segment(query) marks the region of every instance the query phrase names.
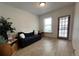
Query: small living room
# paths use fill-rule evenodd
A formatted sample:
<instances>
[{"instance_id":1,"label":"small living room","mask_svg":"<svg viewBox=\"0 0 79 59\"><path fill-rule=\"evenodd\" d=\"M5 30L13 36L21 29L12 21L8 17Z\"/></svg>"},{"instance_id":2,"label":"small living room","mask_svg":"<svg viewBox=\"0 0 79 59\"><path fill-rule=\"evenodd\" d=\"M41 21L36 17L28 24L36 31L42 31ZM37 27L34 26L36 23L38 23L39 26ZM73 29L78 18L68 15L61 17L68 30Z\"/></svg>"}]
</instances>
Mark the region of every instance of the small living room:
<instances>
[{"instance_id":1,"label":"small living room","mask_svg":"<svg viewBox=\"0 0 79 59\"><path fill-rule=\"evenodd\" d=\"M79 35L78 37L79 33L79 3L77 2L0 2L0 56L78 56L79 54Z\"/></svg>"}]
</instances>

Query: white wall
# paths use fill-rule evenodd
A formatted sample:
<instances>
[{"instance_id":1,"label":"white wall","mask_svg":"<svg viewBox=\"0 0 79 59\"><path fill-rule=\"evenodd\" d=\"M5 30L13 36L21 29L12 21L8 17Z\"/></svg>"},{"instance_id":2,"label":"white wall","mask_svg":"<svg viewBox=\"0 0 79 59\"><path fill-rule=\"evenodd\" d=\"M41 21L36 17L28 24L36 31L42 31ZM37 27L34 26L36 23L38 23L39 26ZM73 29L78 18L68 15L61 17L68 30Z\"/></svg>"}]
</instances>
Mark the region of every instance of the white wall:
<instances>
[{"instance_id":1,"label":"white wall","mask_svg":"<svg viewBox=\"0 0 79 59\"><path fill-rule=\"evenodd\" d=\"M70 35L69 33L70 37L69 35L70 40L72 37L72 29L73 25L71 24L73 24L73 20L74 10L74 5L69 5L71 6L67 6L54 11L52 11L46 14L40 16L40 21L39 19L40 27L40 31L44 31L43 30L44 25L43 27L44 23L43 25L43 19L47 17L51 16L53 20L52 21L52 31L53 29L52 33L46 33L45 36L56 38L57 38L57 35L58 31L57 33L58 25L58 17L68 15L70 15L71 19L70 17Z\"/></svg>"},{"instance_id":2,"label":"white wall","mask_svg":"<svg viewBox=\"0 0 79 59\"><path fill-rule=\"evenodd\" d=\"M38 30L39 29L38 26L38 17L34 15L29 12L15 8L11 7L12 6L5 5L0 3L0 16L4 16L5 18L9 17L13 19L9 20L10 21L14 22L13 23L14 28L15 27L17 32L23 31L24 32L32 32L34 30Z\"/></svg>"},{"instance_id":3,"label":"white wall","mask_svg":"<svg viewBox=\"0 0 79 59\"><path fill-rule=\"evenodd\" d=\"M72 41L74 50L75 50L76 55L79 55L79 3L76 3L75 8L75 9L74 21L73 34L73 40Z\"/></svg>"}]
</instances>

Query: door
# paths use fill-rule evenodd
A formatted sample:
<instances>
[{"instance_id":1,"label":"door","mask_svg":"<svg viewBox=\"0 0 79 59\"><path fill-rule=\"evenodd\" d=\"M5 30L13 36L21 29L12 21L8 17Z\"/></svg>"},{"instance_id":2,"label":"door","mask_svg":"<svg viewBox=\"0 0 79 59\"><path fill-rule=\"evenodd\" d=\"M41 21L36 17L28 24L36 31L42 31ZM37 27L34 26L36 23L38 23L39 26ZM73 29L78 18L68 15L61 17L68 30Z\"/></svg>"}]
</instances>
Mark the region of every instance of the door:
<instances>
[{"instance_id":1,"label":"door","mask_svg":"<svg viewBox=\"0 0 79 59\"><path fill-rule=\"evenodd\" d=\"M58 20L58 38L63 39L68 39L69 35L69 26L70 20L70 16L61 16L63 17L59 17Z\"/></svg>"}]
</instances>

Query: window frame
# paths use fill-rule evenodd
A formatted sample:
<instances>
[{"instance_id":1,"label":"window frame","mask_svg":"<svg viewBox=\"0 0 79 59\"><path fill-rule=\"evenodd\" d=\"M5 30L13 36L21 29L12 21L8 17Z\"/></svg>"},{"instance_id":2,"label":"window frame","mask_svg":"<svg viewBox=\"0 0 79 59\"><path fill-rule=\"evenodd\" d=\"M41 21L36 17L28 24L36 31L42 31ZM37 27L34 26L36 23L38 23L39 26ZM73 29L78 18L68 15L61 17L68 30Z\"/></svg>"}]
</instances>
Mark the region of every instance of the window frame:
<instances>
[{"instance_id":1,"label":"window frame","mask_svg":"<svg viewBox=\"0 0 79 59\"><path fill-rule=\"evenodd\" d=\"M52 33L52 17L47 17L43 19L43 32L46 33ZM51 24L47 25L50 26L51 26L51 31L45 31L45 25L46 27L45 23L45 19L49 19L47 18L51 18Z\"/></svg>"},{"instance_id":2,"label":"window frame","mask_svg":"<svg viewBox=\"0 0 79 59\"><path fill-rule=\"evenodd\" d=\"M57 38L60 39L69 39L69 35L70 25L70 19L71 15L64 15L66 16L62 16L58 17L58 28L57 33L58 31L57 35ZM64 17L68 17L68 22L67 33L67 37L66 38L64 37L59 37L59 26L60 22L59 22L61 17L62 19Z\"/></svg>"}]
</instances>

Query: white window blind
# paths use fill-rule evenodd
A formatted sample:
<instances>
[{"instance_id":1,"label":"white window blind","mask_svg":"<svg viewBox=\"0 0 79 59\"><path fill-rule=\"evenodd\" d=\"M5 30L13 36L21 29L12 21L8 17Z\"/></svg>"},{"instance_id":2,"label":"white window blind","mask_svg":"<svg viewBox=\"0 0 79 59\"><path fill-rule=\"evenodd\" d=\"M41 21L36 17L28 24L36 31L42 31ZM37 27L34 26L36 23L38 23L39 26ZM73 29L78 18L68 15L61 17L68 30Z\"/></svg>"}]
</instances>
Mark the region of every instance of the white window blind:
<instances>
[{"instance_id":1,"label":"white window blind","mask_svg":"<svg viewBox=\"0 0 79 59\"><path fill-rule=\"evenodd\" d=\"M44 20L44 32L52 32L52 18L50 17L46 18Z\"/></svg>"}]
</instances>

